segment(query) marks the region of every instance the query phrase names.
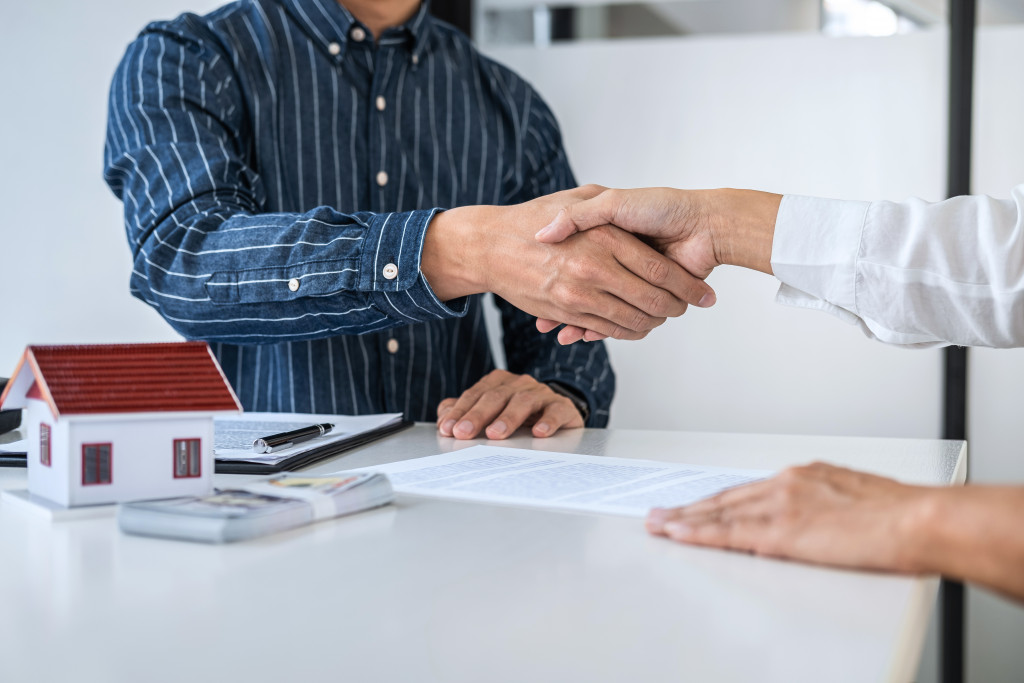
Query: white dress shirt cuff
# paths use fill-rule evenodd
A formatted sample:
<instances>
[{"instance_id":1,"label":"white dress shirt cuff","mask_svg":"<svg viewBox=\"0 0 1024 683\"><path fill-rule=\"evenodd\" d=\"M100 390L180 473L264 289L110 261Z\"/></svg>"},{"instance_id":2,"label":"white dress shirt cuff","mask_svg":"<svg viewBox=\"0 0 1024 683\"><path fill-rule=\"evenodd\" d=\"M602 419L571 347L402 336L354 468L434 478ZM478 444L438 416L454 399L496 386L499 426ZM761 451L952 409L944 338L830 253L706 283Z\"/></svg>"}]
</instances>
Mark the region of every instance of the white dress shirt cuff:
<instances>
[{"instance_id":1,"label":"white dress shirt cuff","mask_svg":"<svg viewBox=\"0 0 1024 683\"><path fill-rule=\"evenodd\" d=\"M833 200L791 195L785 195L777 214L771 261L774 274L782 283L777 298L778 302L827 310L848 319L856 313L856 265L869 202Z\"/></svg>"}]
</instances>

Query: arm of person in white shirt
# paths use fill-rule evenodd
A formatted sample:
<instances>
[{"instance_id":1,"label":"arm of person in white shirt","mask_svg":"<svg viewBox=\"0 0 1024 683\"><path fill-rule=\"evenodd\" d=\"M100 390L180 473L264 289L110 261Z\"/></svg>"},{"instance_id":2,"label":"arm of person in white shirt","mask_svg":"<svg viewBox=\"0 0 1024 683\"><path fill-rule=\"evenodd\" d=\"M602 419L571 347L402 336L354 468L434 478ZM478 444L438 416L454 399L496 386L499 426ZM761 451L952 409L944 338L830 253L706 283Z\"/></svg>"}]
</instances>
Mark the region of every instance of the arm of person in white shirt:
<instances>
[{"instance_id":1,"label":"arm of person in white shirt","mask_svg":"<svg viewBox=\"0 0 1024 683\"><path fill-rule=\"evenodd\" d=\"M665 253L698 277L706 277L717 264L739 265L775 275L781 282L777 298L782 303L825 310L861 327L869 336L891 344L926 346L945 344L1006 348L1024 346L1024 185L1015 188L1007 201L983 196L960 197L933 204L914 199L902 203L845 201L737 190L686 191L663 188L607 191L592 199L566 208L538 239L551 243L577 231L609 223L654 239ZM581 328L570 328L559 333L562 343L584 337Z\"/></svg>"},{"instance_id":2,"label":"arm of person in white shirt","mask_svg":"<svg viewBox=\"0 0 1024 683\"><path fill-rule=\"evenodd\" d=\"M537 238L549 242L597 225L613 224L645 236L696 277L705 278L720 264L737 265L776 275L781 281L779 301L822 309L861 325L867 334L889 343L923 345L948 343L1004 347L1024 346L1024 188L1017 187L1008 201L966 196L939 203L844 202L746 191L614 190L566 208ZM982 585L1024 601L1024 531L1024 487L968 486L961 488L919 487L819 463L786 471L769 480L737 488L687 507L652 511L647 520L648 531L682 542L726 548L823 564L917 573L937 573ZM559 335L563 343L596 336L582 328L564 328Z\"/></svg>"}]
</instances>

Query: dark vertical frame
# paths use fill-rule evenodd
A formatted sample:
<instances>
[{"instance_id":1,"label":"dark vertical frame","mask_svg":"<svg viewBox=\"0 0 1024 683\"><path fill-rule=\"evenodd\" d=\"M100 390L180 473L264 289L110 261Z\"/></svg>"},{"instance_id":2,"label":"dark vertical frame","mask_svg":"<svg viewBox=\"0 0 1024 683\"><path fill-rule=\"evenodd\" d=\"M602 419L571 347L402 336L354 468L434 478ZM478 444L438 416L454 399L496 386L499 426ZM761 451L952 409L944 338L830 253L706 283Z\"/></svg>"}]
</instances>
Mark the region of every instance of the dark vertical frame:
<instances>
[{"instance_id":1,"label":"dark vertical frame","mask_svg":"<svg viewBox=\"0 0 1024 683\"><path fill-rule=\"evenodd\" d=\"M947 168L947 196L952 197L970 194L974 52L976 21L976 0L950 0L949 33L948 155ZM965 595L963 583L943 579L940 591L941 612L940 631L940 673L942 683L963 683L965 671ZM943 439L966 440L968 355L965 347L948 347L944 354Z\"/></svg>"},{"instance_id":2,"label":"dark vertical frame","mask_svg":"<svg viewBox=\"0 0 1024 683\"><path fill-rule=\"evenodd\" d=\"M571 7L551 8L551 41L570 41L575 39L576 35L576 9Z\"/></svg>"},{"instance_id":3,"label":"dark vertical frame","mask_svg":"<svg viewBox=\"0 0 1024 683\"><path fill-rule=\"evenodd\" d=\"M471 38L473 37L472 27L473 23L473 0L433 0L430 4L430 13L439 19L453 25Z\"/></svg>"}]
</instances>

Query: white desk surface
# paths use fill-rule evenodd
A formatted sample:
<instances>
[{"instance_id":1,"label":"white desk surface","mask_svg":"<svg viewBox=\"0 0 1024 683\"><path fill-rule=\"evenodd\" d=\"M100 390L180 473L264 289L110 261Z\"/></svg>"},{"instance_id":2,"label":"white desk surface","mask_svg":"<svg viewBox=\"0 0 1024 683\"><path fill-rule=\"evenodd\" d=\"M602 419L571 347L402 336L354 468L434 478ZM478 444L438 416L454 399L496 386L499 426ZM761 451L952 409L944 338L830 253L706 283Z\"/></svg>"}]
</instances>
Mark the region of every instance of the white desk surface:
<instances>
[{"instance_id":1,"label":"white desk surface","mask_svg":"<svg viewBox=\"0 0 1024 683\"><path fill-rule=\"evenodd\" d=\"M907 681L914 677L938 579L828 569L716 550L687 547L647 535L638 519L401 497L395 505L243 543L211 546L122 535L112 517L51 522L25 511L0 507L0 681L128 682L247 681L565 682L638 681ZM504 446L726 466L775 468L820 459L926 484L962 483L966 464L966 444L950 441L749 435L613 430L575 430L544 441L521 435ZM309 470L327 472L444 452L485 441L459 442L437 436L431 424L419 426ZM0 488L24 488L25 470L0 468ZM251 478L218 475L218 486Z\"/></svg>"}]
</instances>

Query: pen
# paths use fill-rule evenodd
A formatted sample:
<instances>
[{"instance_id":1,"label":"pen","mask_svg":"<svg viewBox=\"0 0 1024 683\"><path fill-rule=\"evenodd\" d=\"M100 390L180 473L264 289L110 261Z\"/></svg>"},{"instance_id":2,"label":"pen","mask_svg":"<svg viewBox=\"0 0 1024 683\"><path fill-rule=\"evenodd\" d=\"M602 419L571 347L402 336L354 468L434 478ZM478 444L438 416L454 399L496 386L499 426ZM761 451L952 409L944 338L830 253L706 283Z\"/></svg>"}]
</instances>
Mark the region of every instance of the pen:
<instances>
[{"instance_id":1,"label":"pen","mask_svg":"<svg viewBox=\"0 0 1024 683\"><path fill-rule=\"evenodd\" d=\"M253 451L257 453L271 453L326 434L334 428L334 424L322 423L260 438L253 442Z\"/></svg>"}]
</instances>

